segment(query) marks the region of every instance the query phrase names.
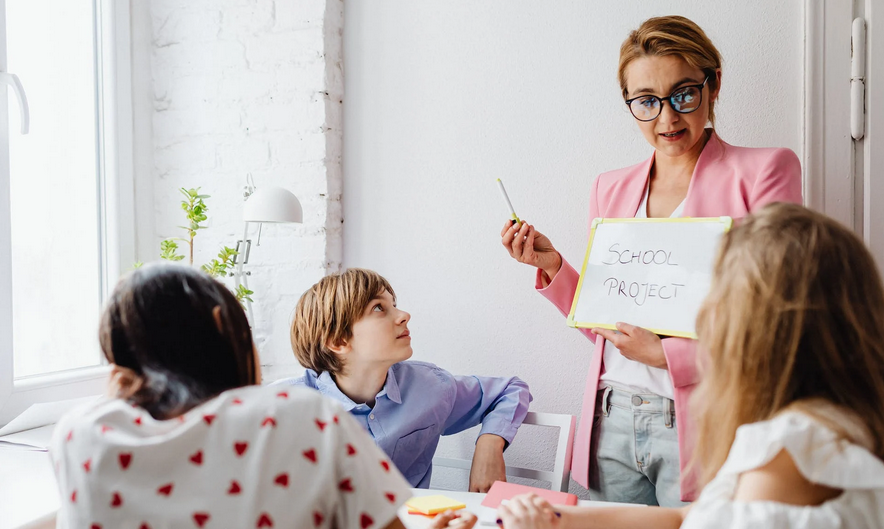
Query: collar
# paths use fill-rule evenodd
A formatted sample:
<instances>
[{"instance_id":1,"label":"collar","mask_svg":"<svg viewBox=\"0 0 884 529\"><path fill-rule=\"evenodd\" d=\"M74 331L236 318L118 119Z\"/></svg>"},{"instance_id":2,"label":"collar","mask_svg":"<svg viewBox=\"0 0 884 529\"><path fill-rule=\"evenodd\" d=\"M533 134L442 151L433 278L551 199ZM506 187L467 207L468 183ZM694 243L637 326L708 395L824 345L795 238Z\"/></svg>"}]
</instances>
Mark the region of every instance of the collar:
<instances>
[{"instance_id":1,"label":"collar","mask_svg":"<svg viewBox=\"0 0 884 529\"><path fill-rule=\"evenodd\" d=\"M707 165L724 155L724 143L717 135L714 129L707 128L708 139L697 161L691 178L686 196L683 202L685 208L682 212L683 217L693 216L693 211L690 207L693 203L693 191L697 180ZM642 165L642 173L644 178L637 179L630 184L635 188L629 190L629 196L633 198L628 205L629 211L617 212L612 216L634 217L644 196L644 191L649 188L650 171L654 163L656 150L651 155Z\"/></svg>"},{"instance_id":2,"label":"collar","mask_svg":"<svg viewBox=\"0 0 884 529\"><path fill-rule=\"evenodd\" d=\"M329 372L325 371L321 375L317 376L314 370L307 370L316 381L316 387L322 394L333 399L341 404L348 412L361 405L356 403L340 390ZM381 390L376 396L376 401L384 396L396 404L402 404L400 389L394 369L391 367L388 371L384 387Z\"/></svg>"}]
</instances>

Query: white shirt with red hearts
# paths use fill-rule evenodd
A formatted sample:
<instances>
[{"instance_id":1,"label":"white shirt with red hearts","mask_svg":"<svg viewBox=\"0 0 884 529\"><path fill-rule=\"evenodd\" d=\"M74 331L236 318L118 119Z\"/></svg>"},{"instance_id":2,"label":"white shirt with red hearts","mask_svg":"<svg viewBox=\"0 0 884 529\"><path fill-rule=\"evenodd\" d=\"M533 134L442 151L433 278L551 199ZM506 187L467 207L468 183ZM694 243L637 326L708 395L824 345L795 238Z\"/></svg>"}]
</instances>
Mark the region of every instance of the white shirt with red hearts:
<instances>
[{"instance_id":1,"label":"white shirt with red hearts","mask_svg":"<svg viewBox=\"0 0 884 529\"><path fill-rule=\"evenodd\" d=\"M245 528L328 528L381 529L392 521L399 506L411 497L409 485L353 418L333 402L308 388L249 387L230 390L173 420L157 421L142 409L118 399L106 400L75 410L58 422L51 448L61 496L58 527L98 529Z\"/></svg>"}]
</instances>

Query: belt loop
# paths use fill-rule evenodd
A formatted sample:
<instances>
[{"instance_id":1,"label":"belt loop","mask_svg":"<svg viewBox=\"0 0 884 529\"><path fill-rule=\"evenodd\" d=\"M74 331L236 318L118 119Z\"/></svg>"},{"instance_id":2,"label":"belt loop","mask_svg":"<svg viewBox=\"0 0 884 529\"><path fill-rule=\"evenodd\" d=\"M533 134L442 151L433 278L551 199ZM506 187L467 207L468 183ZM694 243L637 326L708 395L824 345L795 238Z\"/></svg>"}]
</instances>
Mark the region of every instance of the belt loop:
<instances>
[{"instance_id":1,"label":"belt loop","mask_svg":"<svg viewBox=\"0 0 884 529\"><path fill-rule=\"evenodd\" d=\"M673 401L669 398L665 399L666 403L666 409L663 414L664 416L664 421L666 428L672 428L673 421L672 421L674 413L673 412Z\"/></svg>"},{"instance_id":2,"label":"belt loop","mask_svg":"<svg viewBox=\"0 0 884 529\"><path fill-rule=\"evenodd\" d=\"M607 417L609 413L609 397L612 390L612 386L607 386L604 391L601 405L602 411L603 416Z\"/></svg>"}]
</instances>

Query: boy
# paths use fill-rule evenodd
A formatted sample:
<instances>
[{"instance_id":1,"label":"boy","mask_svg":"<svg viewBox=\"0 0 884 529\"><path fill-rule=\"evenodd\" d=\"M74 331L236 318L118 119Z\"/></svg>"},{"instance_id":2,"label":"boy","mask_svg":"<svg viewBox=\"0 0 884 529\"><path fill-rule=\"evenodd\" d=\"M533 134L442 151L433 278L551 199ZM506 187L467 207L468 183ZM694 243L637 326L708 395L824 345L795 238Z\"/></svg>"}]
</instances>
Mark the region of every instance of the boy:
<instances>
[{"instance_id":1,"label":"boy","mask_svg":"<svg viewBox=\"0 0 884 529\"><path fill-rule=\"evenodd\" d=\"M482 428L476 444L470 476L470 491L486 492L495 480L505 480L504 449L513 439L527 412L531 397L527 385L518 378L456 376L428 362L404 362L412 356L411 338L407 326L411 316L396 307L395 295L389 283L377 273L362 269L349 269L342 273L325 277L303 295L297 305L292 325L291 338L294 354L306 370L303 376L276 382L280 384L309 386L339 402L363 425L379 447L387 453L413 487L428 488L432 471L432 459L441 435L453 434L480 424Z\"/></svg>"}]
</instances>

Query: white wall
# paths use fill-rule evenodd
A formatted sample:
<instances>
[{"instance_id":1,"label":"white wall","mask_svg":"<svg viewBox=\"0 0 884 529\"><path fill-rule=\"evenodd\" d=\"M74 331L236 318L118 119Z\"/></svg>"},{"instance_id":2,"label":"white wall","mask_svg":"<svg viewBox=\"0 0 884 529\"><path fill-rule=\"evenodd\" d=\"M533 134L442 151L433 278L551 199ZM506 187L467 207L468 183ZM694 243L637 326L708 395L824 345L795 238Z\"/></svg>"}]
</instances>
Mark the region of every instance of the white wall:
<instances>
[{"instance_id":1,"label":"white wall","mask_svg":"<svg viewBox=\"0 0 884 529\"><path fill-rule=\"evenodd\" d=\"M158 259L160 240L172 236L183 236L180 187L200 187L208 196L209 228L196 235L195 265L210 261L224 245L233 247L242 234L243 187L250 172L258 187L282 186L297 194L304 209L303 225L264 225L260 248L253 245L249 265L255 315L253 327L263 362L275 366L264 370L268 379L297 366L288 341L289 318L299 295L329 270L337 270L341 261L341 101L343 85L341 59L342 2L338 0L153 0L149 2L133 0L133 69L136 135L136 204L138 224L138 258L146 262ZM179 243L182 255L187 253L186 244Z\"/></svg>"},{"instance_id":2,"label":"white wall","mask_svg":"<svg viewBox=\"0 0 884 529\"><path fill-rule=\"evenodd\" d=\"M344 265L373 268L387 277L396 290L401 307L411 312L415 358L434 362L454 372L493 375L517 374L531 384L534 410L579 414L591 346L550 304L532 290L534 271L511 260L499 243L499 230L508 216L493 179L502 177L518 214L547 234L566 258L577 266L585 252L588 190L596 174L642 161L651 153L620 98L616 75L619 46L629 31L651 16L676 13L690 17L705 29L724 57L721 99L716 111L720 136L736 145L790 147L801 156L803 19L801 1L700 2L695 0L605 3L576 1L540 2L521 0L426 2L379 0L371 2L345 1L344 210ZM517 438L518 449L507 456L518 463L548 452L550 443ZM443 450L468 456L469 443L448 443Z\"/></svg>"}]
</instances>

